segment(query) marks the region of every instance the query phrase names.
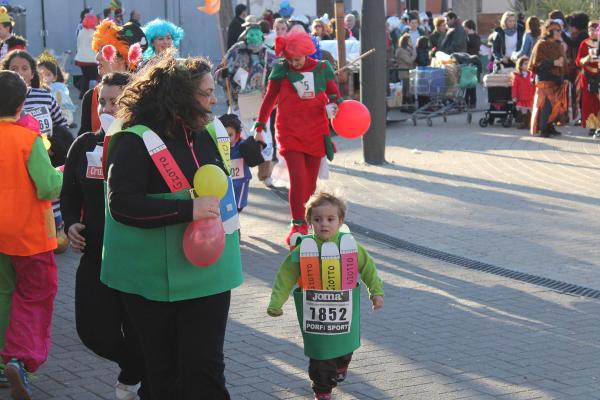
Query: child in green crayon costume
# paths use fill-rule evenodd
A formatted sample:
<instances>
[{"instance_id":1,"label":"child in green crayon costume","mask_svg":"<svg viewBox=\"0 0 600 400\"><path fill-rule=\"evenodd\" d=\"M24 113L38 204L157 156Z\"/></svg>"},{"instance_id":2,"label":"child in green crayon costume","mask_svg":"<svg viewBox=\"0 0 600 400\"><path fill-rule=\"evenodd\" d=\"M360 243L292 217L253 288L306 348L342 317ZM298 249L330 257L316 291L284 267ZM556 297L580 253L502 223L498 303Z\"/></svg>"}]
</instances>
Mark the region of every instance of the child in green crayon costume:
<instances>
[{"instance_id":1,"label":"child in green crayon costume","mask_svg":"<svg viewBox=\"0 0 600 400\"><path fill-rule=\"evenodd\" d=\"M334 242L339 246L342 234L339 230L344 222L346 211L346 206L343 200L331 194L320 192L312 196L306 204L306 218L314 232L311 236L320 247L327 242ZM352 357L352 352L330 359L320 359L310 358L308 370L316 400L331 400L331 390L346 378L348 366ZM277 317L283 314L282 306L287 300L295 284L299 281L300 273L299 256L300 246L297 246L287 257L282 264L274 282L270 301L267 312L270 316ZM373 310L381 309L384 304L382 282L378 276L374 261L362 246L357 245L358 255L358 269L361 279L367 286ZM299 282L300 289L303 282Z\"/></svg>"}]
</instances>

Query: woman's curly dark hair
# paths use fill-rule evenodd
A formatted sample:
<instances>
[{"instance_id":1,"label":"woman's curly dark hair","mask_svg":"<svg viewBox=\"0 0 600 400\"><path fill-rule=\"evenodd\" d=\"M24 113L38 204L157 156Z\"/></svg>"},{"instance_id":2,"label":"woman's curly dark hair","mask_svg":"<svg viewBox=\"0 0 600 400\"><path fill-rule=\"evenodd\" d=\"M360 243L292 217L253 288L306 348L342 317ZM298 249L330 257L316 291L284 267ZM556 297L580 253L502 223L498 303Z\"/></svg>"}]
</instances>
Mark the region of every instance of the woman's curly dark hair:
<instances>
[{"instance_id":1,"label":"woman's curly dark hair","mask_svg":"<svg viewBox=\"0 0 600 400\"><path fill-rule=\"evenodd\" d=\"M212 65L205 57L191 57L184 59L174 58L175 51L171 50L159 56L157 60L153 61L140 71L124 89L118 100L120 108L116 115L123 120L123 126L128 127L140 124L145 125L155 130L158 135L174 138L177 130L181 126L195 130L202 129L209 121L209 111L199 105L196 97L200 80L206 75L211 73Z\"/></svg>"},{"instance_id":2,"label":"woman's curly dark hair","mask_svg":"<svg viewBox=\"0 0 600 400\"><path fill-rule=\"evenodd\" d=\"M10 64L12 60L18 57L24 59L29 63L33 76L31 81L29 85L32 88L39 88L41 87L39 74L36 67L36 61L27 51L23 50L13 50L6 55L0 62L0 69L5 70L10 70Z\"/></svg>"}]
</instances>

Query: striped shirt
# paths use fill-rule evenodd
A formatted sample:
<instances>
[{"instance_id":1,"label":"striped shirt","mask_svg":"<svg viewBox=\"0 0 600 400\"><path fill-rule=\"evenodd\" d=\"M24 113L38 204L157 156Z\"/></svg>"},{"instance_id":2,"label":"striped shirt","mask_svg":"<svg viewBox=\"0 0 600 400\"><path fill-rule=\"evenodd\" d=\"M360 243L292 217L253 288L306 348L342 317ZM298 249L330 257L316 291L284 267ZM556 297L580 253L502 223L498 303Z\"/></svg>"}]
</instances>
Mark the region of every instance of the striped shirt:
<instances>
[{"instance_id":1,"label":"striped shirt","mask_svg":"<svg viewBox=\"0 0 600 400\"><path fill-rule=\"evenodd\" d=\"M62 113L60 106L50 92L44 89L38 88L29 88L27 96L23 107L24 111L41 107L46 107L50 115L52 121L52 125L59 125L67 127L67 122Z\"/></svg>"}]
</instances>

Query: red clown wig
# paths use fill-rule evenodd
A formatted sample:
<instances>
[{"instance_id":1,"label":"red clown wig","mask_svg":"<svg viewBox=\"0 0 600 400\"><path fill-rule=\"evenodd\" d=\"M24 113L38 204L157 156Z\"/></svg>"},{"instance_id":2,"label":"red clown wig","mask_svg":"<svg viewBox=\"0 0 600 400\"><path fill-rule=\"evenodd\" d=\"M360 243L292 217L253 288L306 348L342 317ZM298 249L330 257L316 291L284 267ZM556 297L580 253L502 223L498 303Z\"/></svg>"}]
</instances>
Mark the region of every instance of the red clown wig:
<instances>
[{"instance_id":1,"label":"red clown wig","mask_svg":"<svg viewBox=\"0 0 600 400\"><path fill-rule=\"evenodd\" d=\"M315 53L316 50L313 42L308 34L304 32L291 32L283 36L277 37L275 43L275 51L278 56L282 55L287 59L294 57L309 56Z\"/></svg>"}]
</instances>

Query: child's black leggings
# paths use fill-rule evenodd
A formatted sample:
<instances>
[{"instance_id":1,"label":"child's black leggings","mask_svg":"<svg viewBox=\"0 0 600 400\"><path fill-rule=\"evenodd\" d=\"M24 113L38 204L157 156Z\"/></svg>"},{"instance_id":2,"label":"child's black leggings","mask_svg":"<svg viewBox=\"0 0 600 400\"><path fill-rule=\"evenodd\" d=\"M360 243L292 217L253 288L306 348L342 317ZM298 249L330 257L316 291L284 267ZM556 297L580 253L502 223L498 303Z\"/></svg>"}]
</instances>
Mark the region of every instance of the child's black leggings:
<instances>
[{"instance_id":1,"label":"child's black leggings","mask_svg":"<svg viewBox=\"0 0 600 400\"><path fill-rule=\"evenodd\" d=\"M315 393L329 393L336 387L338 383L336 379L339 370L343 370L347 369L351 360L353 353L349 353L349 354L332 359L324 360L316 360L311 358L309 362L309 376L313 383L312 388Z\"/></svg>"}]
</instances>

